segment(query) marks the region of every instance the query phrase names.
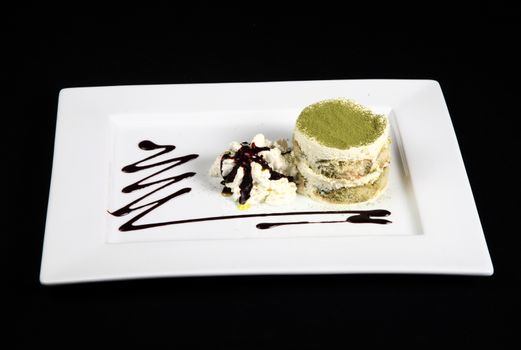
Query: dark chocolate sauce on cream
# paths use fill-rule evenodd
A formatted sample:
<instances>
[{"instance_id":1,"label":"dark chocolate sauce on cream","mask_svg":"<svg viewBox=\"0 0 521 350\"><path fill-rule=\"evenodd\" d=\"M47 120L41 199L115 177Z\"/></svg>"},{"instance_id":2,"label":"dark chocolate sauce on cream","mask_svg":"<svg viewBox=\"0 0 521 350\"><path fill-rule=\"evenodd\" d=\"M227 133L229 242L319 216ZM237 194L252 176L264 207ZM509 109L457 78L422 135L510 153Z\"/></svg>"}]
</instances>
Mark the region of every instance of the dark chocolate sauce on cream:
<instances>
[{"instance_id":1,"label":"dark chocolate sauce on cream","mask_svg":"<svg viewBox=\"0 0 521 350\"><path fill-rule=\"evenodd\" d=\"M220 183L225 186L223 189L222 195L231 194L231 190L226 184L234 181L239 168L243 168L243 176L240 186L239 184L240 191L239 204L245 204L250 197L250 194L253 187L252 168L251 166L253 162L261 165L262 169L270 171L270 180L278 180L282 178L286 178L290 181L294 180L290 177L275 171L268 164L259 153L265 151L269 151L270 147L258 147L253 142L250 146L247 142L243 142L240 149L235 152L235 154L225 153L221 159L220 166L221 174L224 180ZM228 174L224 175L222 171L224 160L232 159L234 162L234 166Z\"/></svg>"},{"instance_id":2,"label":"dark chocolate sauce on cream","mask_svg":"<svg viewBox=\"0 0 521 350\"><path fill-rule=\"evenodd\" d=\"M384 224L392 222L381 217L391 215L389 211L380 209L374 210L352 210L285 212L220 216L185 219L136 225L135 222L142 218L155 209L175 198L191 191L189 186L176 191L160 199L143 204L142 201L153 194L185 179L194 176L196 172L188 172L158 180L153 180L152 178L166 171L183 164L198 157L197 153L173 158L162 161L145 165L143 163L174 150L176 146L170 145L158 145L150 141L141 141L138 146L143 150L150 151L160 149L161 151L144 159L121 168L123 172L132 173L151 168L161 166L165 167L146 177L122 189L122 193L129 193L156 184L162 185L115 211L109 213L115 216L124 216L137 210L143 210L119 227L119 231L132 231L170 225L194 223L199 222L260 217L327 215L332 214L352 214L346 220L332 221L304 221L269 223L261 223L255 226L259 229L267 229L280 226L293 225L327 223L361 223ZM257 147L253 145L243 144L241 155L227 156L237 160L231 172L225 176L222 184L235 177L239 167L245 167L245 174L249 173L251 178L251 162L247 162L248 158L262 165L264 169L269 169L273 178L285 176L270 169L266 162L257 154L268 147ZM252 184L247 177L241 184L241 197L245 198L244 202L248 199ZM231 190L225 186L222 194L231 195Z\"/></svg>"}]
</instances>

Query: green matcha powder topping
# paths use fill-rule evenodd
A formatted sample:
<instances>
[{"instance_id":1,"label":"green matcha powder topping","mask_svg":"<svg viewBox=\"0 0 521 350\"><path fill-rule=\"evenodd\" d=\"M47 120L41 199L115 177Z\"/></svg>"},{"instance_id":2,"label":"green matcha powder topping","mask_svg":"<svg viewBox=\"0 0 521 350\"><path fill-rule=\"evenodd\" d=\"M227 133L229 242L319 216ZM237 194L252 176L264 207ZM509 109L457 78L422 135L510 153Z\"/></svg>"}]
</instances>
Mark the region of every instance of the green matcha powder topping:
<instances>
[{"instance_id":1,"label":"green matcha powder topping","mask_svg":"<svg viewBox=\"0 0 521 350\"><path fill-rule=\"evenodd\" d=\"M384 116L375 114L366 108L352 101L344 99L333 99L318 102L307 107L303 110L299 116L296 124L298 129L305 134L325 146L340 149L346 149L366 145L375 141L385 130L387 121Z\"/></svg>"}]
</instances>

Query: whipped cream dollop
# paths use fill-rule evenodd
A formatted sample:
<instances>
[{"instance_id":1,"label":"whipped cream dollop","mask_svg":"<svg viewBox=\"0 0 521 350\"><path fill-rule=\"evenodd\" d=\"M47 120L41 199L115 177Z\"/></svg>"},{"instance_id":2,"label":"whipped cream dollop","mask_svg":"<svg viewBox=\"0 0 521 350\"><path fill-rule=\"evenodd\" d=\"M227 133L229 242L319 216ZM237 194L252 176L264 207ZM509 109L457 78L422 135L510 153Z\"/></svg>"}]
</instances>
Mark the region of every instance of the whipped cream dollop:
<instances>
[{"instance_id":1,"label":"whipped cream dollop","mask_svg":"<svg viewBox=\"0 0 521 350\"><path fill-rule=\"evenodd\" d=\"M262 203L277 205L288 203L296 197L296 191L297 187L293 179L297 172L287 140L280 140L273 142L265 138L264 134L257 134L250 143L231 142L228 150L217 157L210 169L210 175L224 178L221 182L224 186L222 194L230 197L238 203L240 208L247 208L251 205Z\"/></svg>"}]
</instances>

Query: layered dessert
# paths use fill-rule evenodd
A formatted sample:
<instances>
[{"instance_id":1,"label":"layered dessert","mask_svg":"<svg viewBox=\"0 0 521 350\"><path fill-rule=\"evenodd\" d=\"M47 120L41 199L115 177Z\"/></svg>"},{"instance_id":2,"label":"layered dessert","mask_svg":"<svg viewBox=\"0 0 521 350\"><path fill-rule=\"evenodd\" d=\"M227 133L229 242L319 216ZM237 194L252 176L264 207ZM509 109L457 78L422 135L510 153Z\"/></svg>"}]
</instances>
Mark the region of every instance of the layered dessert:
<instances>
[{"instance_id":1,"label":"layered dessert","mask_svg":"<svg viewBox=\"0 0 521 350\"><path fill-rule=\"evenodd\" d=\"M316 200L332 203L342 203L346 204L366 202L378 197L385 189L388 181L390 158L389 120L383 115L378 115L353 101L345 99L332 99L318 102L307 107L301 112L297 120L293 136L293 153L295 164L298 170L297 182L298 192Z\"/></svg>"},{"instance_id":2,"label":"layered dessert","mask_svg":"<svg viewBox=\"0 0 521 350\"><path fill-rule=\"evenodd\" d=\"M296 170L291 151L286 140L281 140L273 142L265 138L264 134L258 134L249 142L232 142L227 150L216 158L210 170L210 175L223 178L221 182L223 186L222 195L230 197L237 202L239 209L246 209L255 204L264 203L275 205L285 204L295 199L297 186L294 181Z\"/></svg>"}]
</instances>

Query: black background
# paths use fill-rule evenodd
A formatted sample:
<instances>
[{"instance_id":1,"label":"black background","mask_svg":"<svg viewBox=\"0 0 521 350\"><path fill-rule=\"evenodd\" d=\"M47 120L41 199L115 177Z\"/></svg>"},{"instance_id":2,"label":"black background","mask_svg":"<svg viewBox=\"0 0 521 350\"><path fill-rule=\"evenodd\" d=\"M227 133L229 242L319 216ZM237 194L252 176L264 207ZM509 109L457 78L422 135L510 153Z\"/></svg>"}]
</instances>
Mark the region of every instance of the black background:
<instances>
[{"instance_id":1,"label":"black background","mask_svg":"<svg viewBox=\"0 0 521 350\"><path fill-rule=\"evenodd\" d=\"M9 204L3 232L8 238L6 269L15 275L9 286L15 297L7 300L10 311L8 334L16 338L16 344L105 344L181 347L227 348L231 346L272 348L285 344L301 347L323 348L328 344L348 348L356 341L366 345L427 344L507 345L519 330L519 232L509 224L517 220L519 204L509 204L508 199L520 195L510 177L500 180L521 158L513 152L519 117L516 103L519 56L516 51L519 9L498 1L491 3L478 2L462 8L442 7L437 2L420 2L411 5L346 3L345 9L324 3L294 5L288 9L264 4L250 7L210 8L196 1L192 7L160 6L110 8L88 4L64 8L22 6L6 13L8 28L4 55L11 59L6 74L9 80L6 104L15 107L4 119L7 123L4 164L9 168L7 187ZM437 79L442 87L455 128L495 268L493 277L397 275L357 275L178 278L92 283L46 287L40 285L38 279L51 170L58 91L65 87L139 84L334 79L358 79L363 78Z\"/></svg>"}]
</instances>

